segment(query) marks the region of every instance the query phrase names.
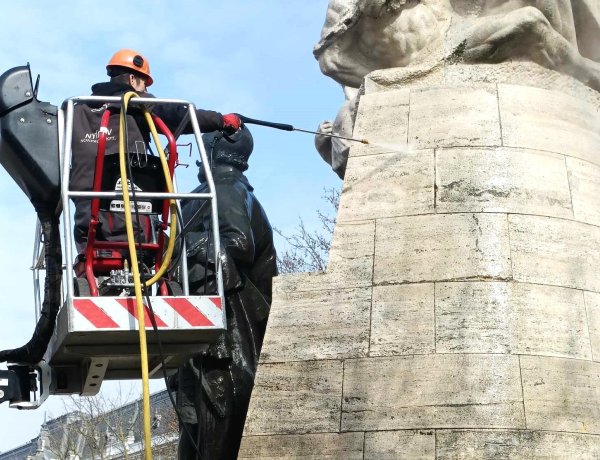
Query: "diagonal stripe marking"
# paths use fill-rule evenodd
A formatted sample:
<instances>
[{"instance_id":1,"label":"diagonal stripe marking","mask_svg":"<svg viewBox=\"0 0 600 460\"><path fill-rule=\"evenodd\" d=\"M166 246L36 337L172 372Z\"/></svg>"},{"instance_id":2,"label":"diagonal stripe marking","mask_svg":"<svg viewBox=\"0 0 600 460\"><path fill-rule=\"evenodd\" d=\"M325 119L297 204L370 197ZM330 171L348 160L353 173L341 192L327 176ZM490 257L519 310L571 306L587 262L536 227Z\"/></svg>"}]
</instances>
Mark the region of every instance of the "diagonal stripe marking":
<instances>
[{"instance_id":1,"label":"diagonal stripe marking","mask_svg":"<svg viewBox=\"0 0 600 460\"><path fill-rule=\"evenodd\" d=\"M137 306L135 298L125 298L123 299L115 299L118 303L126 309L136 320L138 319L137 312ZM145 327L152 327L152 323L150 319L150 312L148 307L144 304L144 319ZM168 327L168 325L159 317L155 314L154 316L156 321L157 327Z\"/></svg>"},{"instance_id":2,"label":"diagonal stripe marking","mask_svg":"<svg viewBox=\"0 0 600 460\"><path fill-rule=\"evenodd\" d=\"M213 297L215 298L210 298L210 300L218 309L222 310L222 305L221 298L219 297Z\"/></svg>"},{"instance_id":3,"label":"diagonal stripe marking","mask_svg":"<svg viewBox=\"0 0 600 460\"><path fill-rule=\"evenodd\" d=\"M182 317L192 326L214 326L214 324L201 312L191 303L187 300L182 298L165 298L164 300Z\"/></svg>"},{"instance_id":4,"label":"diagonal stripe marking","mask_svg":"<svg viewBox=\"0 0 600 460\"><path fill-rule=\"evenodd\" d=\"M97 328L119 328L120 326L97 305L93 301L85 299L73 299L73 307Z\"/></svg>"}]
</instances>

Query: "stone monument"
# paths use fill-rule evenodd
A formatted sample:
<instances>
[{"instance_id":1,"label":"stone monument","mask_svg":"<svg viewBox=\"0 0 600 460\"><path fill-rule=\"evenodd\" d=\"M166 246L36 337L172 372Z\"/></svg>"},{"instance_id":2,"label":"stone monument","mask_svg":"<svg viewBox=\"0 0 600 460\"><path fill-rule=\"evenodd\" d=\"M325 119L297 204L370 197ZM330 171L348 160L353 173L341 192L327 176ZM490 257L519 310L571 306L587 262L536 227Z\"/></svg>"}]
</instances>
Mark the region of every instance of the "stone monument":
<instances>
[{"instance_id":1,"label":"stone monument","mask_svg":"<svg viewBox=\"0 0 600 460\"><path fill-rule=\"evenodd\" d=\"M471 459L600 458L600 441L600 259L600 102L596 74L599 1L586 0L555 1L497 0L486 1L332 0L327 20L341 14L340 29L355 30L362 19L384 22L389 30L403 18L418 37L428 34L410 13L431 5L440 33L411 58L392 67L367 68L360 80L353 120L353 136L371 140L372 144L351 146L327 272L286 275L276 278L274 299L240 455L242 459ZM512 15L512 19L524 13L529 20L488 35L523 33L519 43L534 45L503 54L490 48L476 59L466 58L470 32ZM559 43L567 43L568 67L540 59ZM327 45L342 48L344 32ZM401 33L387 44L398 47ZM328 22L321 43L331 36ZM419 49L414 42L404 50ZM358 82L343 80L345 87Z\"/></svg>"},{"instance_id":2,"label":"stone monument","mask_svg":"<svg viewBox=\"0 0 600 460\"><path fill-rule=\"evenodd\" d=\"M596 90L600 90L600 18L600 3L596 0L331 0L321 38L314 50L322 71L342 85L346 99L333 123L321 123L320 130L350 136L354 125L361 87L364 77L374 70L393 68L406 68L403 76L396 75L396 84L406 84L409 80L420 79L447 64L467 62L533 61L545 67L570 75ZM343 178L350 145L346 142L321 137L316 139L317 150L339 176Z\"/></svg>"}]
</instances>

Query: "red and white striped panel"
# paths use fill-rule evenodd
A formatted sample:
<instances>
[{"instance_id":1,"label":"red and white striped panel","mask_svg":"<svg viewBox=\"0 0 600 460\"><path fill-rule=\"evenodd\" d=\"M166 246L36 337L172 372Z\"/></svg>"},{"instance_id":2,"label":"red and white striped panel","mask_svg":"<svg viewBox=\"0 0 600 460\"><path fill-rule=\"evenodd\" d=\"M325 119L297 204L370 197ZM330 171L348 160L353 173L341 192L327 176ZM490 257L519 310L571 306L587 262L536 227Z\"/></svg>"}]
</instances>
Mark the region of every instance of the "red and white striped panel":
<instances>
[{"instance_id":1,"label":"red and white striped panel","mask_svg":"<svg viewBox=\"0 0 600 460\"><path fill-rule=\"evenodd\" d=\"M150 297L151 303L157 326L164 329L221 329L225 327L221 298L213 296L192 296L190 297ZM72 306L70 310L71 326L71 331L116 330L138 330L137 306L135 297L77 297L72 300ZM152 328L149 309L145 303L145 324L147 328Z\"/></svg>"}]
</instances>

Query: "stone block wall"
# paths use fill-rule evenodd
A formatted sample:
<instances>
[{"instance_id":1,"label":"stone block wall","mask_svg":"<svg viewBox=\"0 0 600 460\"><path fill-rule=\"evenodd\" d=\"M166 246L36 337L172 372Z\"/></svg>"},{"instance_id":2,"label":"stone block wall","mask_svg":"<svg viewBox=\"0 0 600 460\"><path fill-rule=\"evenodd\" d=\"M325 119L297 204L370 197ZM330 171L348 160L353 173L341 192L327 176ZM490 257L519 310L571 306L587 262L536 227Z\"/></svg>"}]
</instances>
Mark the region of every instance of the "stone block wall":
<instances>
[{"instance_id":1,"label":"stone block wall","mask_svg":"<svg viewBox=\"0 0 600 460\"><path fill-rule=\"evenodd\" d=\"M593 93L555 73L532 67L527 70L540 78L523 83L505 66L505 77L478 81L471 76L488 74L485 66L459 66L445 71L437 85L394 87L392 78L366 81L354 133L378 144L353 148L349 160L327 272L281 276L275 282L275 298L249 414L240 459L477 459L600 458L600 104Z\"/></svg>"}]
</instances>

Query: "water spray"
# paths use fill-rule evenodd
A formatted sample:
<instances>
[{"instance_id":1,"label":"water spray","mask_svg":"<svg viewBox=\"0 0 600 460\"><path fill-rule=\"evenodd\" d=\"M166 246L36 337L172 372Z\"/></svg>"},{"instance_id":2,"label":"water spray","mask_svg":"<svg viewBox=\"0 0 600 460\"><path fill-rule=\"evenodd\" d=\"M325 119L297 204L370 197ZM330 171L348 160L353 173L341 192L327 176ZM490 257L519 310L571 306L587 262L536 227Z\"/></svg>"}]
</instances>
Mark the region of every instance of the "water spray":
<instances>
[{"instance_id":1,"label":"water spray","mask_svg":"<svg viewBox=\"0 0 600 460\"><path fill-rule=\"evenodd\" d=\"M238 114L237 114L241 121L246 124L253 124L277 129L287 131L295 131L312 134L318 135L322 135L327 137L343 139L344 140L356 142L364 144L371 144L367 139L362 139L343 136L335 134L326 133L315 131L308 130L297 128L289 124L278 123L254 119Z\"/></svg>"}]
</instances>

